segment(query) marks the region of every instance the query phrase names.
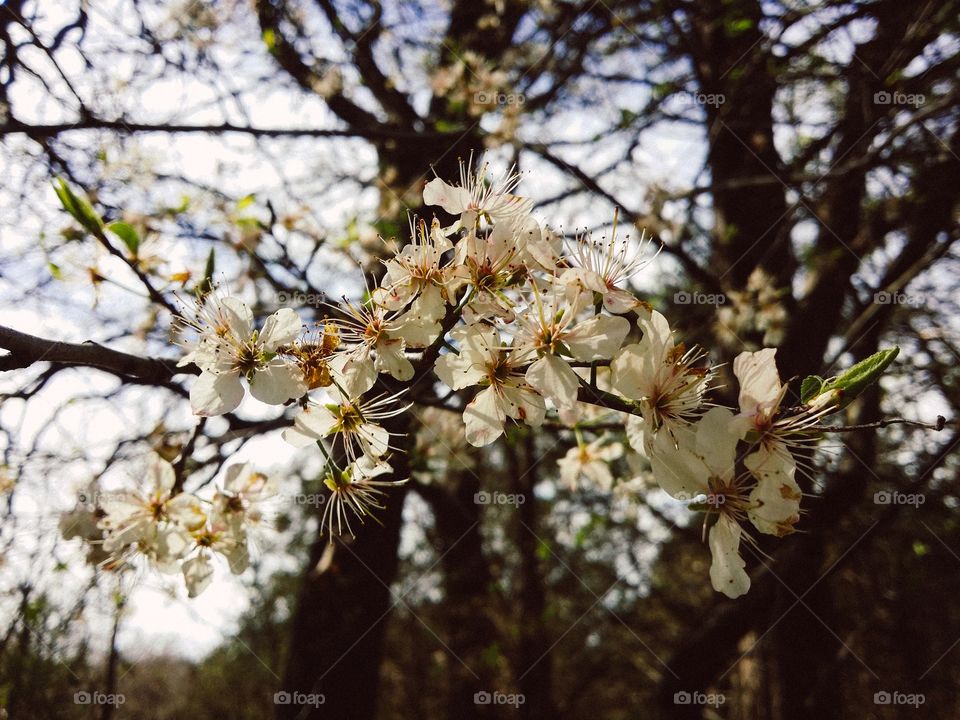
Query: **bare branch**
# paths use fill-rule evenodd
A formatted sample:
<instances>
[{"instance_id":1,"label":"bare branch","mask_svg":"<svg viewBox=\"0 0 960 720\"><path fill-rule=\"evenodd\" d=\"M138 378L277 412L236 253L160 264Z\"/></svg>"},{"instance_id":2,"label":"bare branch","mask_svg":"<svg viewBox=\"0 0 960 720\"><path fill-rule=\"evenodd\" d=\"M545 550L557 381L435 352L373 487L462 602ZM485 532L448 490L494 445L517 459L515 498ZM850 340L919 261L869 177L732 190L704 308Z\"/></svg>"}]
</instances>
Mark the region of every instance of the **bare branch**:
<instances>
[{"instance_id":1,"label":"bare branch","mask_svg":"<svg viewBox=\"0 0 960 720\"><path fill-rule=\"evenodd\" d=\"M61 342L29 335L0 325L0 346L10 353L0 357L0 372L27 367L39 362L53 362L68 366L97 368L121 377L131 377L153 384L164 384L177 374L199 374L199 369L193 363L178 368L176 359L142 357L111 349L92 342L78 344Z\"/></svg>"}]
</instances>

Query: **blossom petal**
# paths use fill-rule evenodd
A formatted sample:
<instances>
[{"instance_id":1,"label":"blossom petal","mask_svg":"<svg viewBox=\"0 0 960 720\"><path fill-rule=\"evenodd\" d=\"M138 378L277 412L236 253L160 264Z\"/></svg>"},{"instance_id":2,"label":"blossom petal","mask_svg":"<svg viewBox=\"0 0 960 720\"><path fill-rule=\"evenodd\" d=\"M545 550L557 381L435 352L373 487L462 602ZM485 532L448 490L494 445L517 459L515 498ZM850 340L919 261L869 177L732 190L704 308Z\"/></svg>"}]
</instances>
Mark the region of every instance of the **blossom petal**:
<instances>
[{"instance_id":1,"label":"blossom petal","mask_svg":"<svg viewBox=\"0 0 960 720\"><path fill-rule=\"evenodd\" d=\"M152 453L149 462L148 474L151 487L158 491L162 496L168 494L175 484L176 477L174 469L171 464L155 453Z\"/></svg>"},{"instance_id":2,"label":"blossom petal","mask_svg":"<svg viewBox=\"0 0 960 720\"><path fill-rule=\"evenodd\" d=\"M795 461L789 455L762 449L746 457L744 463L759 483L750 494L752 508L748 514L755 527L761 532L782 537L794 531L793 525L799 520L799 510L802 493L794 478L796 467Z\"/></svg>"},{"instance_id":3,"label":"blossom petal","mask_svg":"<svg viewBox=\"0 0 960 720\"><path fill-rule=\"evenodd\" d=\"M564 457L558 460L558 465L560 472L560 480L571 489L575 489L577 481L579 478L581 465L580 458L581 450L577 445L568 450Z\"/></svg>"},{"instance_id":4,"label":"blossom petal","mask_svg":"<svg viewBox=\"0 0 960 720\"><path fill-rule=\"evenodd\" d=\"M401 340L381 339L377 344L377 357L376 366L379 371L388 373L397 380L407 381L413 378L414 372L414 367L404 353L403 343Z\"/></svg>"},{"instance_id":5,"label":"blossom petal","mask_svg":"<svg viewBox=\"0 0 960 720\"><path fill-rule=\"evenodd\" d=\"M579 324L564 337L564 342L570 349L576 359L585 362L597 360L610 359L619 348L630 329L630 323L625 318L617 316L598 315Z\"/></svg>"},{"instance_id":6,"label":"blossom petal","mask_svg":"<svg viewBox=\"0 0 960 720\"><path fill-rule=\"evenodd\" d=\"M377 375L373 360L366 355L348 354L339 354L327 363L335 382L327 391L332 397L349 401L358 397L372 388L376 381Z\"/></svg>"},{"instance_id":7,"label":"blossom petal","mask_svg":"<svg viewBox=\"0 0 960 720\"><path fill-rule=\"evenodd\" d=\"M301 397L307 392L307 385L299 368L295 364L274 360L263 369L256 372L250 383L250 390L253 397L262 402L273 405L280 405L289 400Z\"/></svg>"},{"instance_id":8,"label":"blossom petal","mask_svg":"<svg viewBox=\"0 0 960 720\"><path fill-rule=\"evenodd\" d=\"M190 395L191 406L194 413L199 416L208 416L221 415L235 409L243 399L244 392L238 372L216 374L203 371L191 388Z\"/></svg>"},{"instance_id":9,"label":"blossom petal","mask_svg":"<svg viewBox=\"0 0 960 720\"><path fill-rule=\"evenodd\" d=\"M632 292L618 288L611 288L603 292L603 305L606 310L617 315L623 315L635 309L641 304L639 300Z\"/></svg>"},{"instance_id":10,"label":"blossom petal","mask_svg":"<svg viewBox=\"0 0 960 720\"><path fill-rule=\"evenodd\" d=\"M390 335L404 340L409 347L416 348L427 347L435 341L441 330L440 320L444 317L446 310L446 305L439 287L432 285L424 287L414 300L407 311L396 320L398 327L390 331Z\"/></svg>"},{"instance_id":11,"label":"blossom petal","mask_svg":"<svg viewBox=\"0 0 960 720\"><path fill-rule=\"evenodd\" d=\"M464 412L463 416L467 442L476 447L482 447L490 444L503 433L503 425L505 421L505 414L501 408L495 389L491 387L482 391L469 403Z\"/></svg>"},{"instance_id":12,"label":"blossom petal","mask_svg":"<svg viewBox=\"0 0 960 720\"><path fill-rule=\"evenodd\" d=\"M207 515L199 499L190 493L180 493L167 502L165 508L168 515L171 520L181 525L188 530L193 531L204 525L207 519Z\"/></svg>"},{"instance_id":13,"label":"blossom petal","mask_svg":"<svg viewBox=\"0 0 960 720\"><path fill-rule=\"evenodd\" d=\"M587 478L593 482L596 486L605 491L609 491L612 487L614 478L608 464L601 459L595 459L583 465L581 472Z\"/></svg>"},{"instance_id":14,"label":"blossom petal","mask_svg":"<svg viewBox=\"0 0 960 720\"><path fill-rule=\"evenodd\" d=\"M160 571L169 574L177 571L177 561L188 551L191 541L189 534L182 529L175 526L169 526L158 530L152 544L155 555L153 559Z\"/></svg>"},{"instance_id":15,"label":"blossom petal","mask_svg":"<svg viewBox=\"0 0 960 720\"><path fill-rule=\"evenodd\" d=\"M521 420L531 427L537 427L542 424L545 416L546 409L543 397L528 387L513 387L506 385L501 388L500 406L502 411L508 416L517 420Z\"/></svg>"},{"instance_id":16,"label":"blossom petal","mask_svg":"<svg viewBox=\"0 0 960 720\"><path fill-rule=\"evenodd\" d=\"M641 343L646 351L648 352L660 362L674 346L671 330L665 317L655 310L650 312L649 316L641 313L638 318L638 325L644 333Z\"/></svg>"},{"instance_id":17,"label":"blossom petal","mask_svg":"<svg viewBox=\"0 0 960 720\"><path fill-rule=\"evenodd\" d=\"M740 434L740 427L734 420L734 414L726 408L713 407L698 422L696 426L696 452L700 456L712 475L726 479L732 478L735 472L736 448Z\"/></svg>"},{"instance_id":18,"label":"blossom petal","mask_svg":"<svg viewBox=\"0 0 960 720\"><path fill-rule=\"evenodd\" d=\"M579 377L567 363L554 355L548 354L535 361L528 369L525 375L527 382L545 397L551 400L558 409L570 408L576 405L579 382Z\"/></svg>"},{"instance_id":19,"label":"blossom petal","mask_svg":"<svg viewBox=\"0 0 960 720\"><path fill-rule=\"evenodd\" d=\"M758 406L776 401L781 389L781 384L775 362L776 349L766 348L756 352L743 352L736 357L733 362L733 371L740 384L739 403L741 411L747 413L755 411Z\"/></svg>"},{"instance_id":20,"label":"blossom petal","mask_svg":"<svg viewBox=\"0 0 960 720\"><path fill-rule=\"evenodd\" d=\"M651 353L645 343L626 345L616 354L611 363L611 383L613 388L624 397L635 400L639 400L643 398L650 392L655 383L657 371L660 365L660 358Z\"/></svg>"},{"instance_id":21,"label":"blossom petal","mask_svg":"<svg viewBox=\"0 0 960 720\"><path fill-rule=\"evenodd\" d=\"M654 478L663 490L676 499L683 501L690 501L698 495L709 493L708 471L703 462L692 450L693 439L690 432L678 436L683 439L676 442L668 433L660 431L648 443L649 457Z\"/></svg>"},{"instance_id":22,"label":"blossom petal","mask_svg":"<svg viewBox=\"0 0 960 720\"><path fill-rule=\"evenodd\" d=\"M712 563L710 569L710 576L713 588L731 598L736 598L746 593L750 587L750 578L745 569L745 563L739 553L741 529L737 523L721 515L717 523L710 529L709 544L712 555Z\"/></svg>"},{"instance_id":23,"label":"blossom petal","mask_svg":"<svg viewBox=\"0 0 960 720\"><path fill-rule=\"evenodd\" d=\"M253 330L253 314L249 307L243 301L236 297L228 296L219 299L219 303L220 307L232 333L237 337L246 340L252 336Z\"/></svg>"},{"instance_id":24,"label":"blossom petal","mask_svg":"<svg viewBox=\"0 0 960 720\"><path fill-rule=\"evenodd\" d=\"M439 178L436 178L425 185L423 193L423 201L425 205L439 206L452 215L459 215L467 208L471 198L469 193L465 188L451 185Z\"/></svg>"},{"instance_id":25,"label":"blossom petal","mask_svg":"<svg viewBox=\"0 0 960 720\"><path fill-rule=\"evenodd\" d=\"M250 474L248 463L236 463L227 467L225 473L224 488L230 492L236 493L246 487L248 478Z\"/></svg>"},{"instance_id":26,"label":"blossom petal","mask_svg":"<svg viewBox=\"0 0 960 720\"><path fill-rule=\"evenodd\" d=\"M482 366L476 365L464 354L448 353L437 359L434 369L437 375L442 382L452 389L457 390L478 384L487 376Z\"/></svg>"},{"instance_id":27,"label":"blossom petal","mask_svg":"<svg viewBox=\"0 0 960 720\"><path fill-rule=\"evenodd\" d=\"M266 351L273 352L280 346L289 344L295 341L301 332L302 324L300 316L292 308L282 308L267 318L258 339Z\"/></svg>"},{"instance_id":28,"label":"blossom petal","mask_svg":"<svg viewBox=\"0 0 960 720\"><path fill-rule=\"evenodd\" d=\"M363 423L359 427L357 432L361 440L361 444L366 455L378 458L386 454L389 448L389 435L388 431L378 424L370 423Z\"/></svg>"},{"instance_id":29,"label":"blossom petal","mask_svg":"<svg viewBox=\"0 0 960 720\"><path fill-rule=\"evenodd\" d=\"M294 418L294 427L285 429L282 435L285 440L295 447L306 447L325 437L331 433L337 423L337 419L330 410L323 406L309 406Z\"/></svg>"},{"instance_id":30,"label":"blossom petal","mask_svg":"<svg viewBox=\"0 0 960 720\"><path fill-rule=\"evenodd\" d=\"M249 566L250 556L247 542L245 536L242 535L233 541L223 554L226 558L232 574L237 575L242 574Z\"/></svg>"},{"instance_id":31,"label":"blossom petal","mask_svg":"<svg viewBox=\"0 0 960 720\"><path fill-rule=\"evenodd\" d=\"M209 585L212 580L214 570L211 562L208 556L204 555L200 555L183 562L182 569L188 592L188 597L194 598L201 594Z\"/></svg>"}]
</instances>

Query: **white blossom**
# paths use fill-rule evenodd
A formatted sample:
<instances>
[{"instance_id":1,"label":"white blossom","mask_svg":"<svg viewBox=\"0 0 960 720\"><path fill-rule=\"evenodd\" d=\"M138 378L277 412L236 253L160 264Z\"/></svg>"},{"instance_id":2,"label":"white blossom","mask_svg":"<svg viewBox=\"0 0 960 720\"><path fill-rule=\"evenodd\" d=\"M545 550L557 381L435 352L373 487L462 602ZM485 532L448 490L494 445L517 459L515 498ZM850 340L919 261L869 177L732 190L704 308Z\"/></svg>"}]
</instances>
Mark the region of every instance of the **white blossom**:
<instances>
[{"instance_id":1,"label":"white blossom","mask_svg":"<svg viewBox=\"0 0 960 720\"><path fill-rule=\"evenodd\" d=\"M647 258L647 249L652 242L642 232L640 238L634 245L629 238L618 239L616 235L617 225L615 218L613 229L609 237L605 236L597 242L587 233L578 236L573 244L574 250L571 260L574 265L563 273L561 280L570 285L574 285L599 294L602 298L605 309L616 314L623 314L635 309L642 304L630 290L621 287L654 259L659 251Z\"/></svg>"},{"instance_id":2,"label":"white blossom","mask_svg":"<svg viewBox=\"0 0 960 720\"><path fill-rule=\"evenodd\" d=\"M458 228L476 229L481 219L486 218L494 223L509 223L528 216L533 204L530 199L514 195L513 191L519 183L520 175L510 172L492 183L487 183L486 178L489 166L484 162L476 173L472 170L472 156L469 162L460 162L460 186L450 185L438 177L426 184L422 198L426 205L439 206L450 214L459 216Z\"/></svg>"},{"instance_id":3,"label":"white blossom","mask_svg":"<svg viewBox=\"0 0 960 720\"><path fill-rule=\"evenodd\" d=\"M240 299L210 293L200 301L194 318L182 321L199 334L191 350L180 362L181 366L190 363L196 364L202 372L191 388L191 404L195 413L202 416L217 415L232 411L240 404L244 394L241 378L248 379L251 394L257 399L268 404L280 404L303 395L308 389L297 363L277 353L279 349L294 342L301 332L301 321L296 312L286 307L268 317L260 331L254 329L252 312Z\"/></svg>"},{"instance_id":4,"label":"white blossom","mask_svg":"<svg viewBox=\"0 0 960 720\"><path fill-rule=\"evenodd\" d=\"M188 493L174 493L175 473L171 464L154 454L147 462L146 481L140 489L100 493L100 506L104 514L99 524L106 534L102 544L104 549L114 563L136 554L143 555L163 572L177 571L177 561L188 548L188 531L204 523L206 515L198 498Z\"/></svg>"},{"instance_id":5,"label":"white blossom","mask_svg":"<svg viewBox=\"0 0 960 720\"><path fill-rule=\"evenodd\" d=\"M571 304L564 293L556 288L544 298L534 287L534 304L520 318L521 330L518 337L518 345L532 349L539 356L529 367L525 376L528 383L562 411L576 406L580 379L570 364L570 360L585 362L610 359L619 348L630 329L627 320L619 316L595 315L586 320L576 321L581 309L576 299Z\"/></svg>"},{"instance_id":6,"label":"white blossom","mask_svg":"<svg viewBox=\"0 0 960 720\"><path fill-rule=\"evenodd\" d=\"M376 520L373 511L385 509L381 501L387 495L381 488L394 487L405 483L406 479L390 481L374 479L391 473L392 469L387 463L364 457L352 463L342 471L336 468L328 468L323 482L331 492L321 520L321 528L325 528L332 542L335 522L337 534L342 534L345 525L349 534L354 535L349 520L349 514L353 514L363 523L366 518L370 517Z\"/></svg>"},{"instance_id":7,"label":"white blossom","mask_svg":"<svg viewBox=\"0 0 960 720\"><path fill-rule=\"evenodd\" d=\"M607 437L600 437L587 444L578 438L578 445L569 449L565 456L558 461L561 479L570 489L574 489L581 477L603 490L608 491L612 488L614 477L610 469L609 464L623 455L623 446L616 442L611 443Z\"/></svg>"},{"instance_id":8,"label":"white blossom","mask_svg":"<svg viewBox=\"0 0 960 720\"><path fill-rule=\"evenodd\" d=\"M459 353L449 353L440 357L435 366L438 377L455 391L480 384L484 387L467 406L463 415L468 443L478 447L488 445L503 433L507 418L525 422L531 426L539 426L543 421L545 413L544 399L526 382L525 367L531 360L530 351L502 346L497 330L489 325L478 323L457 328L451 334L459 343Z\"/></svg>"},{"instance_id":9,"label":"white blossom","mask_svg":"<svg viewBox=\"0 0 960 720\"><path fill-rule=\"evenodd\" d=\"M639 343L625 346L611 362L612 384L615 390L625 397L639 402L645 425L646 453L651 453L649 444L655 434L662 432L668 435L674 435L696 418L702 406L704 393L708 385L711 373L709 369L693 366L704 357L702 351L695 349L687 350L682 344L675 345L666 318L656 310L641 315L638 322L644 333Z\"/></svg>"},{"instance_id":10,"label":"white blossom","mask_svg":"<svg viewBox=\"0 0 960 720\"><path fill-rule=\"evenodd\" d=\"M397 405L398 395L383 394L369 399L362 397L363 390L356 392L356 388L351 389L350 384L344 385L336 382L324 391L328 394L329 403L310 402L294 419L294 426L283 431L283 438L294 447L305 447L334 436L341 441L349 462L353 462L364 456L374 460L381 458L390 450L390 433L378 422L400 414L408 407Z\"/></svg>"}]
</instances>

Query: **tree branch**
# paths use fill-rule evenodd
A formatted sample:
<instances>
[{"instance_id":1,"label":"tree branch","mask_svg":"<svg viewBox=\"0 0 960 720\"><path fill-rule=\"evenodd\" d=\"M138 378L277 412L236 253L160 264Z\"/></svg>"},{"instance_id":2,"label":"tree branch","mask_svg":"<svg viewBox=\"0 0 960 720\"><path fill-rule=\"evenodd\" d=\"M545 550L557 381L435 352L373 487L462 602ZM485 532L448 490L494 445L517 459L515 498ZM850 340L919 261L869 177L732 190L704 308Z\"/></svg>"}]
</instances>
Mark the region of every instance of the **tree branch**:
<instances>
[{"instance_id":1,"label":"tree branch","mask_svg":"<svg viewBox=\"0 0 960 720\"><path fill-rule=\"evenodd\" d=\"M94 117L86 117L73 122L47 124L30 124L14 119L0 125L0 136L22 133L34 139L45 138L76 130L108 130L123 134L158 132L167 133L196 133L213 134L238 133L259 137L354 137L368 139L442 139L453 136L449 133L395 129L383 127L353 127L344 129L296 128L265 128L224 123L214 125L202 124L150 123L128 122L124 120L111 120Z\"/></svg>"},{"instance_id":2,"label":"tree branch","mask_svg":"<svg viewBox=\"0 0 960 720\"><path fill-rule=\"evenodd\" d=\"M0 325L0 348L8 350L9 354L0 356L0 371L7 371L27 367L39 362L54 362L65 366L97 368L121 377L133 377L150 383L163 384L178 374L199 374L199 368L192 364L177 368L176 359L142 357L111 349L92 342L78 344L61 342L29 335Z\"/></svg>"}]
</instances>

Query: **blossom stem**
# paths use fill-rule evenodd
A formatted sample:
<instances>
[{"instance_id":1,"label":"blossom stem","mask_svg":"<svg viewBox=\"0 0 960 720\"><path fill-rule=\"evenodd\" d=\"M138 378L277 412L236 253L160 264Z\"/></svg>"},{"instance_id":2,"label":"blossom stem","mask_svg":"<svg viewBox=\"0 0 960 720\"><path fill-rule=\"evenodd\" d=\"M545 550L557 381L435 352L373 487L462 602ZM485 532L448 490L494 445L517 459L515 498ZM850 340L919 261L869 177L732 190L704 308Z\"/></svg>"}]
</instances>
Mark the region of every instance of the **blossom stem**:
<instances>
[{"instance_id":1,"label":"blossom stem","mask_svg":"<svg viewBox=\"0 0 960 720\"><path fill-rule=\"evenodd\" d=\"M317 440L316 443L320 449L326 460L328 464L332 466L337 472L341 472L341 468L324 445L322 440Z\"/></svg>"},{"instance_id":2,"label":"blossom stem","mask_svg":"<svg viewBox=\"0 0 960 720\"><path fill-rule=\"evenodd\" d=\"M889 418L870 423L844 426L822 426L813 428L823 432L839 433L882 428L896 424L903 424L939 432L943 430L946 424L946 417L938 415L935 423L927 423L901 418Z\"/></svg>"}]
</instances>

